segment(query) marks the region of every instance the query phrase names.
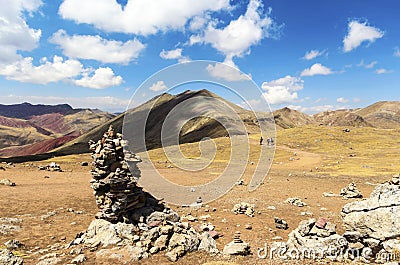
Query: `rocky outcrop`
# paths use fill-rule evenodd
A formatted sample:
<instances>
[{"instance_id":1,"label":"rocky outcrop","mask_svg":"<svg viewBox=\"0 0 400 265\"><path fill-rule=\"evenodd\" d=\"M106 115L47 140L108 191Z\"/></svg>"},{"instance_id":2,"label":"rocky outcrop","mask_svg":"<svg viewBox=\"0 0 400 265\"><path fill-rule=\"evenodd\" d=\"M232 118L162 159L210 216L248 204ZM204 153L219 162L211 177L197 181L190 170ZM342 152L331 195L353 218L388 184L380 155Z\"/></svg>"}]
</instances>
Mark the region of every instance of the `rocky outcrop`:
<instances>
[{"instance_id":1,"label":"rocky outcrop","mask_svg":"<svg viewBox=\"0 0 400 265\"><path fill-rule=\"evenodd\" d=\"M329 258L335 260L339 258L339 254L344 252L347 245L346 239L336 233L336 225L321 217L318 221L313 218L306 220L300 222L299 226L288 235L288 239L286 246L288 254L293 253L297 255L303 255L302 258L318 259ZM296 256L291 258L297 258Z\"/></svg>"},{"instance_id":2,"label":"rocky outcrop","mask_svg":"<svg viewBox=\"0 0 400 265\"><path fill-rule=\"evenodd\" d=\"M384 252L388 255L399 252L400 248L400 243L396 238L400 238L400 186L399 175L394 175L391 181L376 186L369 198L362 200L349 203L342 208L341 214L347 231L343 235L349 242L356 243L360 243L367 248L378 257Z\"/></svg>"}]
</instances>

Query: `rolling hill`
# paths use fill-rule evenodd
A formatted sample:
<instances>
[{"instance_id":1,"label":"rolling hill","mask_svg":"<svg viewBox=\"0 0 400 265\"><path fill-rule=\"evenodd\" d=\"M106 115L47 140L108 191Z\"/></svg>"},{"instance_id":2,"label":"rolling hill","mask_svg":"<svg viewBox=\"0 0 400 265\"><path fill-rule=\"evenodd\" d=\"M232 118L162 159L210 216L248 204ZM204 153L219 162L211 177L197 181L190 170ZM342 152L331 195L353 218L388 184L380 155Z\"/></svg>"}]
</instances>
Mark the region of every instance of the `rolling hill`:
<instances>
[{"instance_id":1,"label":"rolling hill","mask_svg":"<svg viewBox=\"0 0 400 265\"><path fill-rule=\"evenodd\" d=\"M0 116L0 156L5 157L11 156L30 155L47 152L72 140L84 133L114 117L115 115L97 110L83 109L74 109L67 104L53 106L49 105L34 105L27 103L22 104L8 105L0 105L0 113L9 117Z\"/></svg>"}]
</instances>

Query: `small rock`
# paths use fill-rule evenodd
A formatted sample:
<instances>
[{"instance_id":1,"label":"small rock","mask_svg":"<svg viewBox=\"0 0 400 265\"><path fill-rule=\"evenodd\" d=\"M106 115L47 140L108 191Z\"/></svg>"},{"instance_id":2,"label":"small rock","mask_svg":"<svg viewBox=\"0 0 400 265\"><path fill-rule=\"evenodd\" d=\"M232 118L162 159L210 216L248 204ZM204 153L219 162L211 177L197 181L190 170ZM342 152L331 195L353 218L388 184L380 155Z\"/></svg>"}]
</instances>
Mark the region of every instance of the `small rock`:
<instances>
[{"instance_id":1,"label":"small rock","mask_svg":"<svg viewBox=\"0 0 400 265\"><path fill-rule=\"evenodd\" d=\"M248 230L251 230L252 229L252 225L250 224L246 224L244 228Z\"/></svg>"},{"instance_id":2,"label":"small rock","mask_svg":"<svg viewBox=\"0 0 400 265\"><path fill-rule=\"evenodd\" d=\"M279 229L287 230L288 229L288 225L287 222L282 219L281 219L277 217L274 218L275 226L278 230Z\"/></svg>"},{"instance_id":3,"label":"small rock","mask_svg":"<svg viewBox=\"0 0 400 265\"><path fill-rule=\"evenodd\" d=\"M86 260L86 256L84 254L80 254L71 261L72 264L81 264L85 262Z\"/></svg>"},{"instance_id":4,"label":"small rock","mask_svg":"<svg viewBox=\"0 0 400 265\"><path fill-rule=\"evenodd\" d=\"M307 204L300 200L302 199L295 197L293 198L289 198L284 202L298 207L302 207L307 206Z\"/></svg>"},{"instance_id":5,"label":"small rock","mask_svg":"<svg viewBox=\"0 0 400 265\"><path fill-rule=\"evenodd\" d=\"M85 161L81 163L81 166L88 166L89 165L88 162Z\"/></svg>"},{"instance_id":6,"label":"small rock","mask_svg":"<svg viewBox=\"0 0 400 265\"><path fill-rule=\"evenodd\" d=\"M12 249L17 249L24 246L20 241L13 239L11 240L10 240L4 243L4 245L5 245L7 249L14 250Z\"/></svg>"},{"instance_id":7,"label":"small rock","mask_svg":"<svg viewBox=\"0 0 400 265\"><path fill-rule=\"evenodd\" d=\"M16 186L16 184L8 179L3 179L1 180L0 181L0 185L11 186Z\"/></svg>"},{"instance_id":8,"label":"small rock","mask_svg":"<svg viewBox=\"0 0 400 265\"><path fill-rule=\"evenodd\" d=\"M274 206L268 206L267 209L270 210L276 210L276 207Z\"/></svg>"}]
</instances>

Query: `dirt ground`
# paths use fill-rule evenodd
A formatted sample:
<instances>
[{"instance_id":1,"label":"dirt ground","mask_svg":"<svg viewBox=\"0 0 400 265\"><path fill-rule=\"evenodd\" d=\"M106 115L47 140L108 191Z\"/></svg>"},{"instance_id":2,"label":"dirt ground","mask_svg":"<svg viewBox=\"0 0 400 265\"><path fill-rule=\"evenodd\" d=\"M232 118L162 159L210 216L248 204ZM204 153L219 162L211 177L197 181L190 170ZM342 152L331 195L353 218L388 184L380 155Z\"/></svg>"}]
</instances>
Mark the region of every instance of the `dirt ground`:
<instances>
[{"instance_id":1,"label":"dirt ground","mask_svg":"<svg viewBox=\"0 0 400 265\"><path fill-rule=\"evenodd\" d=\"M263 259L257 258L257 249L274 241L286 241L288 233L297 227L300 221L310 217L300 214L307 211L314 218L324 217L337 225L338 234L344 232L340 215L341 207L352 200L345 200L340 197L323 197L323 192L332 192L336 194L351 182L355 183L364 196L368 197L375 184L388 180L391 175L382 173L355 176L351 174L342 174L334 176L322 168L326 159L321 152L309 152L296 146L278 145L273 165L263 184L253 192L249 192L247 185L236 186L226 195L198 210L192 210L171 205L179 214L184 215L191 211L192 215L199 217L209 214L211 218L207 219L222 236L216 240L218 249L222 250L225 244L231 241L235 231L240 231L244 241L250 243L252 255L245 257L232 257L228 259L221 256L213 256L203 253L190 253L178 260L177 264L276 264L284 261ZM0 217L17 218L23 219L20 224L21 230L5 234L0 234L0 244L12 239L17 239L25 246L15 254L24 256L24 264L36 264L42 255L53 252L58 252L64 265L69 262L77 255L71 255L70 250L63 247L74 238L77 233L86 229L94 218L97 208L89 182L91 178L89 166L81 166L81 161L91 162L90 154L84 154L50 159L60 165L64 172L51 172L38 170L38 165L47 165L50 161L17 164L0 171L0 179L8 178L17 184L13 187L0 185ZM172 181L188 184L193 177L187 178L187 173L163 163L156 163L158 169ZM255 203L256 216L234 215L231 210L235 204L242 202ZM140 264L170 264L162 252L140 262ZM115 261L96 259L95 253L85 250L87 260L84 264L116 264ZM274 217L280 217L289 223L289 230L279 230L274 227ZM309 206L299 207L286 204L285 200L289 197L299 197ZM252 174L249 168L243 179L247 184ZM247 224L251 224L252 230L244 229ZM276 210L270 210L267 206L274 206ZM203 221L195 221L191 225L199 224ZM300 261L301 264L308 264L308 261ZM289 159L295 155L295 159Z\"/></svg>"}]
</instances>

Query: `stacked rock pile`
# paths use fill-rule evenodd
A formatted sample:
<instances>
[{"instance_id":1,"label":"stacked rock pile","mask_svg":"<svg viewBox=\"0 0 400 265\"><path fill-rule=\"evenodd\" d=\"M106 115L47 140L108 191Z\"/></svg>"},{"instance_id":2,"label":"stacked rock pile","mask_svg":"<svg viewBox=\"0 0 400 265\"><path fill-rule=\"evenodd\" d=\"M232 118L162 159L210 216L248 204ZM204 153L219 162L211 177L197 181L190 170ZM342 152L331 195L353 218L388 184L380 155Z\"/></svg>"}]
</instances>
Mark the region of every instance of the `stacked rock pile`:
<instances>
[{"instance_id":1,"label":"stacked rock pile","mask_svg":"<svg viewBox=\"0 0 400 265\"><path fill-rule=\"evenodd\" d=\"M357 185L353 182L346 187L342 189L341 188L340 194L344 199L357 198L361 198L363 197L361 193L356 186Z\"/></svg>"},{"instance_id":2,"label":"stacked rock pile","mask_svg":"<svg viewBox=\"0 0 400 265\"><path fill-rule=\"evenodd\" d=\"M255 206L254 204L250 204L245 202L242 202L238 204L235 204L232 210L233 213L238 214L244 214L250 217L254 217L254 210Z\"/></svg>"},{"instance_id":3,"label":"stacked rock pile","mask_svg":"<svg viewBox=\"0 0 400 265\"><path fill-rule=\"evenodd\" d=\"M223 254L226 255L246 255L250 254L250 247L248 243L244 242L241 238L241 233L238 231L237 230L234 234L233 239L233 241L232 241L226 245L225 246L223 250Z\"/></svg>"},{"instance_id":4,"label":"stacked rock pile","mask_svg":"<svg viewBox=\"0 0 400 265\"><path fill-rule=\"evenodd\" d=\"M94 190L97 204L100 210L86 231L78 234L74 240L67 246L71 248L75 245L83 245L93 251L100 247L113 246L117 247L98 250L96 257L124 255L128 254L126 262L137 261L164 250L169 260L174 261L188 252L196 250L202 250L217 254L216 242L207 232L199 233L187 222L182 222L178 214L137 185L137 180L140 176L140 172L137 166L141 159L132 154L127 155L123 148L124 144L121 134L116 133L111 126L99 142L89 142L93 160L92 165L92 175L91 186Z\"/></svg>"},{"instance_id":5,"label":"stacked rock pile","mask_svg":"<svg viewBox=\"0 0 400 265\"><path fill-rule=\"evenodd\" d=\"M146 203L146 195L141 188L137 187L136 183L140 173L137 164L141 160L136 157L132 156L129 161L129 167L125 159L123 146L124 142L120 133L115 133L112 127L103 135L103 138L96 143L91 140L89 143L93 161L91 174L92 174L91 186L94 190L97 205L100 210L95 217L112 222L125 221L129 221L134 210L143 207Z\"/></svg>"}]
</instances>

